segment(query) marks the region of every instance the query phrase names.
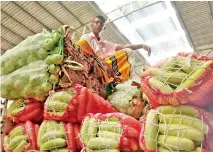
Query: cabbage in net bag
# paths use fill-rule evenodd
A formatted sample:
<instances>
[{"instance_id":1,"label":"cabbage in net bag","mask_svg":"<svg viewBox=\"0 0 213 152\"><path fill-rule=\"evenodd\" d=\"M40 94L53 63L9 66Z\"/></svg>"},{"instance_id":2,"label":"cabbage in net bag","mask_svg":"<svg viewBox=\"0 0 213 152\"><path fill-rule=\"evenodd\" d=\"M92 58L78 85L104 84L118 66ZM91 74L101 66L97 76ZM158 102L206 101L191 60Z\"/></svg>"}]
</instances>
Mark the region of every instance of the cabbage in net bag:
<instances>
[{"instance_id":1,"label":"cabbage in net bag","mask_svg":"<svg viewBox=\"0 0 213 152\"><path fill-rule=\"evenodd\" d=\"M32 122L28 121L27 122L16 125L9 133L9 134L4 137L4 150L7 152L21 152L33 150L38 150L37 139L36 140L37 136L39 127L37 124L33 124Z\"/></svg>"},{"instance_id":2,"label":"cabbage in net bag","mask_svg":"<svg viewBox=\"0 0 213 152\"><path fill-rule=\"evenodd\" d=\"M1 56L0 60L1 64L1 75L6 75L22 67L38 60L43 60L51 53L47 51L54 49L55 44L56 46L60 38L60 33L57 32L59 31L55 31L51 33L46 31L43 31L43 32L29 37L13 48L9 50L7 50L5 54Z\"/></svg>"},{"instance_id":3,"label":"cabbage in net bag","mask_svg":"<svg viewBox=\"0 0 213 152\"><path fill-rule=\"evenodd\" d=\"M62 36L63 32L59 30L50 33L46 32L40 33L29 37L25 40L10 50L6 51L6 53L1 56L1 97L13 100L13 99L28 98L34 98L39 101L44 101L48 95L48 92L52 90L58 83L59 79L60 64L62 64L63 60L63 40Z\"/></svg>"},{"instance_id":4,"label":"cabbage in net bag","mask_svg":"<svg viewBox=\"0 0 213 152\"><path fill-rule=\"evenodd\" d=\"M43 114L42 116L44 104L41 102L37 101L34 99L30 99L26 100L22 99L16 99L18 100L14 100L10 105L7 111L7 118L12 121L17 123L29 121L28 120L35 122L40 122L43 118Z\"/></svg>"},{"instance_id":5,"label":"cabbage in net bag","mask_svg":"<svg viewBox=\"0 0 213 152\"><path fill-rule=\"evenodd\" d=\"M79 126L78 124L66 123L58 121L48 120L44 120L46 121L43 121L39 129L37 141L40 149L40 151L47 151L56 152L60 151L65 152L63 151L70 152L75 152L80 151L83 146L81 142L80 143L79 132Z\"/></svg>"},{"instance_id":6,"label":"cabbage in net bag","mask_svg":"<svg viewBox=\"0 0 213 152\"><path fill-rule=\"evenodd\" d=\"M95 93L88 89L79 85L74 85L73 87L65 89L59 90L48 97L45 103L44 113L44 117L45 119L54 120L59 120L73 123L80 122L83 118L83 116L87 113L96 113L100 112L103 113L116 112L116 110L112 107L110 103Z\"/></svg>"},{"instance_id":7,"label":"cabbage in net bag","mask_svg":"<svg viewBox=\"0 0 213 152\"><path fill-rule=\"evenodd\" d=\"M202 151L209 152L213 151L211 145L212 141L213 121L213 115L207 112L202 109L192 106L182 105L176 107L168 105L166 106L161 106L156 109L152 109L140 120L142 123L142 128L139 141L141 149L142 149L146 152L174 152L178 151L191 152L200 152Z\"/></svg>"},{"instance_id":8,"label":"cabbage in net bag","mask_svg":"<svg viewBox=\"0 0 213 152\"><path fill-rule=\"evenodd\" d=\"M138 86L132 86L132 81L130 80L122 84L118 84L115 88L116 91L114 92L109 96L108 95L108 99L115 109L118 110L118 111L126 114L132 116L137 119L141 116L142 108L143 110L144 103L142 99L142 92L136 87Z\"/></svg>"},{"instance_id":9,"label":"cabbage in net bag","mask_svg":"<svg viewBox=\"0 0 213 152\"><path fill-rule=\"evenodd\" d=\"M48 66L44 61L40 60L34 62L19 69L7 75L1 76L1 96L8 99L32 98L39 100L37 101L41 101L45 100L46 96L48 96L50 90L52 90L53 86L54 85L50 82L51 80L50 75L48 72Z\"/></svg>"},{"instance_id":10,"label":"cabbage in net bag","mask_svg":"<svg viewBox=\"0 0 213 152\"><path fill-rule=\"evenodd\" d=\"M149 99L149 100L155 107L160 105L167 104L176 105L189 103L195 105L203 107L211 103L213 96L213 59L209 57L197 55L198 54L191 54L181 53L174 57L169 58L165 62L154 68L152 67L143 73L142 78L141 87Z\"/></svg>"},{"instance_id":11,"label":"cabbage in net bag","mask_svg":"<svg viewBox=\"0 0 213 152\"><path fill-rule=\"evenodd\" d=\"M139 150L139 143L138 141L141 128L141 124L137 120L130 116L120 113L113 113L103 114L97 113L99 114L89 114L84 118L80 132L80 136L81 140L84 145L84 150L91 152L95 150L100 151L116 151L114 152L123 151L131 151L131 152Z\"/></svg>"}]
</instances>

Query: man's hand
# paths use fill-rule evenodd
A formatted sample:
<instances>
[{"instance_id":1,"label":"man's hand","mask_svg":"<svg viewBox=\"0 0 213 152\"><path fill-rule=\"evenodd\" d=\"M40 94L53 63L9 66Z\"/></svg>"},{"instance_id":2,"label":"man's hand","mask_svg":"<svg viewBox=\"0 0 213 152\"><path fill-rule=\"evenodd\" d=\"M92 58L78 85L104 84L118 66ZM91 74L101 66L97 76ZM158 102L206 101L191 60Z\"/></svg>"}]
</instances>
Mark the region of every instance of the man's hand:
<instances>
[{"instance_id":1,"label":"man's hand","mask_svg":"<svg viewBox=\"0 0 213 152\"><path fill-rule=\"evenodd\" d=\"M151 54L151 49L148 45L142 44L142 47L140 48L142 48L148 52L148 56L152 55Z\"/></svg>"}]
</instances>

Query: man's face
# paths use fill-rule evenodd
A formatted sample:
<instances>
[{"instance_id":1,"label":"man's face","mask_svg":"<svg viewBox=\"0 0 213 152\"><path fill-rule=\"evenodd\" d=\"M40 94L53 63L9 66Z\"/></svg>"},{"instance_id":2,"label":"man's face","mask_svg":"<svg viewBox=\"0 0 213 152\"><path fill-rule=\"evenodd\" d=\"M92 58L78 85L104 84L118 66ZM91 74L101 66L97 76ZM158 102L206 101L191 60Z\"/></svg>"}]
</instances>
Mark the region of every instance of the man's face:
<instances>
[{"instance_id":1,"label":"man's face","mask_svg":"<svg viewBox=\"0 0 213 152\"><path fill-rule=\"evenodd\" d=\"M92 23L91 26L92 30L94 33L98 33L99 34L102 30L104 26L104 22L98 18L95 18Z\"/></svg>"}]
</instances>

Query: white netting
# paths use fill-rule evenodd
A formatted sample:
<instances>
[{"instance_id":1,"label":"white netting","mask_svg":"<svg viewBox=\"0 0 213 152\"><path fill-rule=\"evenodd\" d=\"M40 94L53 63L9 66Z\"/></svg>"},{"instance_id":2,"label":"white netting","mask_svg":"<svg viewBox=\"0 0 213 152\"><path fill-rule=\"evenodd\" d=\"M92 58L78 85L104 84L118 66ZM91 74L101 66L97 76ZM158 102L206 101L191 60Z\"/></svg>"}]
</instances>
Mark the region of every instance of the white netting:
<instances>
[{"instance_id":1,"label":"white netting","mask_svg":"<svg viewBox=\"0 0 213 152\"><path fill-rule=\"evenodd\" d=\"M68 112L67 109L70 111L74 110L74 107L70 104L69 104L72 98L76 93L76 91L74 89L70 88L69 91L64 91L56 92L48 97L48 98L45 103L45 105L47 112L51 114L51 113L55 115L61 116L66 112Z\"/></svg>"},{"instance_id":2,"label":"white netting","mask_svg":"<svg viewBox=\"0 0 213 152\"><path fill-rule=\"evenodd\" d=\"M47 151L49 150L54 151L54 150L56 151L63 148L64 149L66 149L67 145L66 140L66 134L64 126L64 123L56 121L50 120L46 120L45 122L44 120L39 129L37 141L41 151Z\"/></svg>"},{"instance_id":3,"label":"white netting","mask_svg":"<svg viewBox=\"0 0 213 152\"><path fill-rule=\"evenodd\" d=\"M27 102L23 99L20 99L13 101L12 104L11 103L7 111L7 115L8 117L12 117L17 116L18 113L24 109L27 104Z\"/></svg>"},{"instance_id":4,"label":"white netting","mask_svg":"<svg viewBox=\"0 0 213 152\"><path fill-rule=\"evenodd\" d=\"M29 37L19 44L13 48L9 50L3 55L1 57L1 80L2 78L1 85L2 87L1 92L1 96L8 99L31 98L35 98L40 101L44 101L47 95L48 97L48 92L53 89L59 80L58 74L60 70L58 64L62 64L64 55L63 48L63 40L61 31L54 31L51 33L43 31L43 32Z\"/></svg>"},{"instance_id":5,"label":"white netting","mask_svg":"<svg viewBox=\"0 0 213 152\"><path fill-rule=\"evenodd\" d=\"M190 54L186 57L178 56L167 59L165 63L164 63L158 68L150 68L148 71L150 70L151 75L155 78L156 82L158 81L159 85L152 84L151 80L149 81L150 85L156 89L163 90L168 90L164 93L170 93L178 91L185 89L189 91L187 88L191 87L194 83L205 71L208 67L209 64L206 62L213 63L212 61L198 60L192 57L192 54Z\"/></svg>"},{"instance_id":6,"label":"white netting","mask_svg":"<svg viewBox=\"0 0 213 152\"><path fill-rule=\"evenodd\" d=\"M49 81L50 79L50 75L47 70L48 65L43 62L45 61L39 60L23 67L9 74L10 75L1 76L1 87L2 85L1 93L2 97L9 98L9 99L30 98L35 98L41 101L43 101L48 94L48 92L52 89L52 85Z\"/></svg>"},{"instance_id":7,"label":"white netting","mask_svg":"<svg viewBox=\"0 0 213 152\"><path fill-rule=\"evenodd\" d=\"M107 150L114 149L118 149L119 147L120 138L122 135L123 131L121 123L118 121L112 120L111 118L107 118L104 120L102 120L98 118L99 114L97 114L92 117L89 116L85 117L80 133L81 140L83 144L84 144L87 151L98 150L109 151Z\"/></svg>"},{"instance_id":8,"label":"white netting","mask_svg":"<svg viewBox=\"0 0 213 152\"><path fill-rule=\"evenodd\" d=\"M9 135L5 136L4 139L4 146L9 150L13 151L17 151L17 150L21 152L25 150L24 149L29 145L29 142L27 134L26 135L24 127L25 126L21 125L19 126L18 126L14 128L10 131Z\"/></svg>"},{"instance_id":9,"label":"white netting","mask_svg":"<svg viewBox=\"0 0 213 152\"><path fill-rule=\"evenodd\" d=\"M144 132L141 132L141 134L144 138L144 147L145 151L153 150L160 151L166 150L170 152L188 151L190 152L196 149L200 150L205 149L206 137L208 130L208 125L206 125L201 114L193 107L186 106L184 110L184 106L173 107L171 106L162 106L155 110L151 110L152 114L148 115L145 123L144 121L143 128Z\"/></svg>"},{"instance_id":10,"label":"white netting","mask_svg":"<svg viewBox=\"0 0 213 152\"><path fill-rule=\"evenodd\" d=\"M142 108L142 92L136 86L132 86L132 80L129 80L122 84L118 84L115 88L116 91L114 92L109 96L108 95L108 99L113 106L114 107L120 112L130 115L136 118L139 118L141 114Z\"/></svg>"},{"instance_id":11,"label":"white netting","mask_svg":"<svg viewBox=\"0 0 213 152\"><path fill-rule=\"evenodd\" d=\"M52 49L57 42L53 42L54 35L51 33L47 32L43 32L32 36L30 36L23 41L12 49L6 51L6 53L2 56L1 57L1 75L5 75L10 73L16 70L21 67L31 63L38 60L42 60L46 58L48 54L48 52L44 50L48 47ZM49 46L52 45L51 47Z\"/></svg>"}]
</instances>

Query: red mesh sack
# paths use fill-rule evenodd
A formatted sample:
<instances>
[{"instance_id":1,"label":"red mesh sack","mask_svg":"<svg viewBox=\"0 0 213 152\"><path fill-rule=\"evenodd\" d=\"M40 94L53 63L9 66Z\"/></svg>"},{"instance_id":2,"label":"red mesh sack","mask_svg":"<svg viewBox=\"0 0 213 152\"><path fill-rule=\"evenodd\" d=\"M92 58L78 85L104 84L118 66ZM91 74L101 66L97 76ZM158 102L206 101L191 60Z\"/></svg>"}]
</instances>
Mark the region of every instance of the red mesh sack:
<instances>
[{"instance_id":1,"label":"red mesh sack","mask_svg":"<svg viewBox=\"0 0 213 152\"><path fill-rule=\"evenodd\" d=\"M7 152L17 151L18 152L25 152L31 150L38 150L37 139L38 129L40 127L36 124L31 123L33 122L28 121L27 122L19 124L16 125L4 138L4 150Z\"/></svg>"},{"instance_id":2,"label":"red mesh sack","mask_svg":"<svg viewBox=\"0 0 213 152\"><path fill-rule=\"evenodd\" d=\"M127 151L131 152L139 150L139 143L138 141L141 128L141 124L134 118L130 116L126 115L122 113L115 113L101 114L99 113L95 114L91 114L91 113L86 115L82 123L82 126L80 132L80 136L81 140L84 145L84 150L87 151L99 150L106 151L110 149L116 151Z\"/></svg>"},{"instance_id":3,"label":"red mesh sack","mask_svg":"<svg viewBox=\"0 0 213 152\"><path fill-rule=\"evenodd\" d=\"M90 90L84 87L78 86L80 85L75 85L74 87L63 90L56 92L49 96L45 103L44 114L44 118L50 120L59 120L73 123L80 122L85 114L88 113L96 113L100 112L103 113L116 112L116 110L112 107L110 103L98 95L94 93Z\"/></svg>"},{"instance_id":4,"label":"red mesh sack","mask_svg":"<svg viewBox=\"0 0 213 152\"><path fill-rule=\"evenodd\" d=\"M43 118L43 114L42 116L44 104L43 103L38 101L34 99L17 99L19 100L14 100L12 104L9 107L7 111L7 115L8 119L13 121L14 122L18 123L23 122L25 122L29 120L35 122L40 122Z\"/></svg>"},{"instance_id":5,"label":"red mesh sack","mask_svg":"<svg viewBox=\"0 0 213 152\"><path fill-rule=\"evenodd\" d=\"M165 106L160 106L156 109L152 109L145 114L140 120L142 127L139 140L140 148L146 152L160 152L169 151L173 152L180 151L196 151L209 152L213 151L211 143L213 142L212 138L213 128L213 115L210 113L200 108L192 106L184 105L176 106L167 105L163 105Z\"/></svg>"},{"instance_id":6,"label":"red mesh sack","mask_svg":"<svg viewBox=\"0 0 213 152\"><path fill-rule=\"evenodd\" d=\"M195 54L180 53L175 57L170 58L163 62L162 62L156 66L151 67L146 71L142 74L141 88L145 93L149 99L150 102L156 107L160 105L164 105L171 104L171 105L190 104L197 106L204 107L208 105L212 102L213 96L213 58L202 56Z\"/></svg>"},{"instance_id":7,"label":"red mesh sack","mask_svg":"<svg viewBox=\"0 0 213 152\"><path fill-rule=\"evenodd\" d=\"M80 129L78 124L67 123L59 121L47 120L45 120L41 125L38 135L38 144L41 151L46 151L50 150L54 152L55 151L64 151L62 150L69 152L76 152L81 150L83 146L81 142L80 143L79 133L79 129Z\"/></svg>"}]
</instances>

